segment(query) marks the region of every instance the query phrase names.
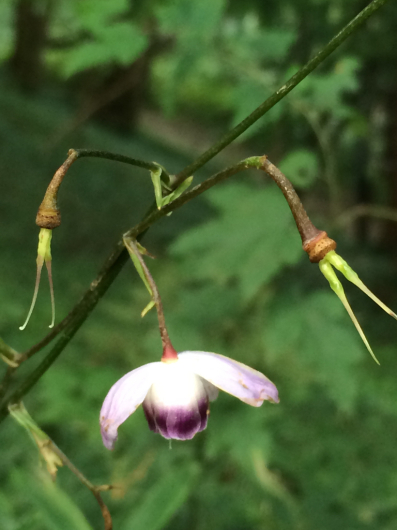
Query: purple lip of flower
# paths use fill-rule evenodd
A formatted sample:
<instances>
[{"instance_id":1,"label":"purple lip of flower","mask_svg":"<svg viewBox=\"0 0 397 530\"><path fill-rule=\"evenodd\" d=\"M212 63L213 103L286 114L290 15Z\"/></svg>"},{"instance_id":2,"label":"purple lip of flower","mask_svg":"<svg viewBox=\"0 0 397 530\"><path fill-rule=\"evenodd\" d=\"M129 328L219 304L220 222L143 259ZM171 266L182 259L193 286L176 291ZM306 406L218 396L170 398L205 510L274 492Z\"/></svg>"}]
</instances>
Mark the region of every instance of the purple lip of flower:
<instances>
[{"instance_id":1,"label":"purple lip of flower","mask_svg":"<svg viewBox=\"0 0 397 530\"><path fill-rule=\"evenodd\" d=\"M163 437L182 440L191 439L196 433L206 429L209 410L209 401L215 400L220 389L236 397L249 405L259 407L265 399L275 403L279 401L277 389L274 384L261 373L241 363L217 354L206 352L187 352L179 353L177 361L150 363L128 373L113 385L104 401L100 415L101 432L104 445L109 449L113 449L117 436L118 427L142 404L145 415L151 430L160 433Z\"/></svg>"}]
</instances>

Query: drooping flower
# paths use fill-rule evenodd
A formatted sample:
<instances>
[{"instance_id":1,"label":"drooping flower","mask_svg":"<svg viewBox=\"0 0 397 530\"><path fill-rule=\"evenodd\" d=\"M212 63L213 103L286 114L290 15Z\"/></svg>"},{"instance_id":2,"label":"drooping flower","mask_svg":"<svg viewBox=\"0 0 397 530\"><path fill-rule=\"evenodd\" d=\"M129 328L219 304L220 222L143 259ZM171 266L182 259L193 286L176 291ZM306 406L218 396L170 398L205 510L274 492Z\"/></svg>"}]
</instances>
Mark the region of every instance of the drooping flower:
<instances>
[{"instance_id":1,"label":"drooping flower","mask_svg":"<svg viewBox=\"0 0 397 530\"><path fill-rule=\"evenodd\" d=\"M187 440L206 428L209 411L209 401L215 400L220 389L236 397L249 405L259 407L265 399L277 404L279 400L276 386L261 373L243 364L218 354L198 351L188 351L168 356L163 355L162 361L147 364L128 373L113 385L104 401L100 415L101 432L104 445L109 449L113 449L118 433L118 427L142 404L150 429L168 439Z\"/></svg>"}]
</instances>

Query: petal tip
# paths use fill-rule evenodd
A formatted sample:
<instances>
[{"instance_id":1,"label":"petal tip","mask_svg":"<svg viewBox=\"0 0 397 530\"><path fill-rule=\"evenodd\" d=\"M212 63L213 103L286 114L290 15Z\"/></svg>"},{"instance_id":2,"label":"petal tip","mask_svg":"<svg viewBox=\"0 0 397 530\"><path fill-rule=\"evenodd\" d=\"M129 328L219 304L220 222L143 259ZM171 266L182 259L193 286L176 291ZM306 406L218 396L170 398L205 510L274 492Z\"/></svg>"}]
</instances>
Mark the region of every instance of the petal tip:
<instances>
[{"instance_id":1,"label":"petal tip","mask_svg":"<svg viewBox=\"0 0 397 530\"><path fill-rule=\"evenodd\" d=\"M101 417L100 424L102 440L105 447L109 450L113 450L116 441L118 436L117 427L114 425L112 426L113 421L104 417Z\"/></svg>"}]
</instances>

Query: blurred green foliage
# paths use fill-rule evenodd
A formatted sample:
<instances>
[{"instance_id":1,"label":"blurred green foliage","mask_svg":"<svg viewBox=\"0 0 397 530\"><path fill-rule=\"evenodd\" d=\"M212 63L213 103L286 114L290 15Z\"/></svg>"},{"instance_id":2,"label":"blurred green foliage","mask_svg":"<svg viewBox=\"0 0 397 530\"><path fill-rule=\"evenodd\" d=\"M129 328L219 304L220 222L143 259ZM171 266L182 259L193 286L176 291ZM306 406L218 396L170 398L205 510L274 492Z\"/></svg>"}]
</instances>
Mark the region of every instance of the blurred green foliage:
<instances>
[{"instance_id":1,"label":"blurred green foliage","mask_svg":"<svg viewBox=\"0 0 397 530\"><path fill-rule=\"evenodd\" d=\"M373 364L349 319L317 269L306 260L289 211L279 190L259 173L249 172L206 193L151 229L143 244L160 259L148 263L161 291L170 334L178 350L216 351L262 370L279 388L281 404L252 408L224 394L212 406L208 429L189 442L169 442L150 432L140 409L121 427L119 443L112 454L102 446L98 424L99 408L110 386L127 371L159 358L161 348L154 314L139 318L149 298L131 263L126 268L60 358L24 400L32 416L94 484L115 483L114 491L103 494L114 518L114 529L270 530L299 529L395 530L396 526L397 408L396 325L353 286L346 286L347 295L382 365ZM42 338L50 319L48 288L43 281L36 310L25 333L19 332L32 292L38 231L33 220L46 186L70 146L104 149L158 162L176 173L197 153L196 139L203 128L210 139L248 115L362 7L362 1L306 0L279 2L208 0L142 1L70 0L29 2L36 14L47 13L47 35L42 52L45 76L36 92L21 90L11 65L17 38L15 19L21 2L10 0L0 2L0 173L1 185L0 336L20 352ZM396 7L390 4L226 152L228 165L247 155L268 153L299 190L313 220L338 240L339 249L367 285L389 305L396 308L395 232L375 219L338 226L338 214L361 201L380 203L392 196L392 179L385 169L393 119L388 97L396 89L395 42ZM81 159L72 167L60 191L63 224L53 235L53 261L58 320L64 317L87 287L120 234L139 220L154 197L148 172L106 161ZM1 460L0 528L6 530L84 530L103 526L96 501L67 469L59 469L57 483L52 485L38 461L38 452L21 428L8 419L0 427ZM148 80L139 105L166 120L182 120L189 125L190 156L173 149L171 136L178 136L179 122L158 141L158 122L123 134L89 118L69 124L93 84L143 58L157 38L162 51L150 57ZM45 355L41 352L21 369L21 377ZM226 162L224 157L199 173L195 180Z\"/></svg>"}]
</instances>

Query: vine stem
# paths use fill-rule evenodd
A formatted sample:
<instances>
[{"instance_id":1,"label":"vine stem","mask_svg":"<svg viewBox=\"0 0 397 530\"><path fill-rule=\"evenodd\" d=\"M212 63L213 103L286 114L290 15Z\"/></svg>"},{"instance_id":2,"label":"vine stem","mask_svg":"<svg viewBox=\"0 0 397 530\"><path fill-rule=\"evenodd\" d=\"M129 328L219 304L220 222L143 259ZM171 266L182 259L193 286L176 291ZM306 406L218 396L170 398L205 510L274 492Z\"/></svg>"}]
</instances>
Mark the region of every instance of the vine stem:
<instances>
[{"instance_id":1,"label":"vine stem","mask_svg":"<svg viewBox=\"0 0 397 530\"><path fill-rule=\"evenodd\" d=\"M62 183L68 170L75 161L79 158L89 157L107 159L124 163L152 171L156 171L161 167L161 175L168 185L170 178L168 172L161 166L154 162L149 162L105 151L82 149L70 149L68 152L68 157L62 165L55 173L46 191L42 202L39 208L36 218L36 223L39 227L47 229L53 229L57 227L61 224L61 214L57 204L57 198L60 186Z\"/></svg>"},{"instance_id":2,"label":"vine stem","mask_svg":"<svg viewBox=\"0 0 397 530\"><path fill-rule=\"evenodd\" d=\"M8 413L8 404L18 402L34 385L47 370L57 358L97 304L99 300L105 293L128 259L128 253L123 242L127 238L137 239L146 232L148 228L163 217L179 208L204 192L235 174L241 171L249 169L260 169L270 175L282 191L289 205L302 238L303 245L322 233L313 226L292 185L284 175L272 164L268 160L266 156L257 156L243 160L236 164L217 173L159 210L155 209L144 220L128 231L118 243L115 249L106 261L98 276L91 284L88 290L66 318L67 324L60 323L60 338L41 362L0 405L0 423ZM32 351L39 351L38 344L23 355L30 356ZM39 344L47 344L46 337ZM51 340L55 337L51 331Z\"/></svg>"},{"instance_id":3,"label":"vine stem","mask_svg":"<svg viewBox=\"0 0 397 530\"><path fill-rule=\"evenodd\" d=\"M390 0L374 0L365 8L352 20L321 50L310 60L281 87L258 107L252 113L226 134L214 145L206 151L192 163L175 176L177 184L181 183L186 178L194 173L215 156L244 132L282 99L305 78L320 64L354 32L375 12Z\"/></svg>"},{"instance_id":4,"label":"vine stem","mask_svg":"<svg viewBox=\"0 0 397 530\"><path fill-rule=\"evenodd\" d=\"M134 158L106 151L98 150L78 149L73 150L69 150L69 154L74 150L77 154L77 158L82 158L86 157L108 159L108 160L117 161L152 171L157 171L160 165L155 162L149 162ZM163 174L169 177L168 173L161 165Z\"/></svg>"},{"instance_id":5,"label":"vine stem","mask_svg":"<svg viewBox=\"0 0 397 530\"><path fill-rule=\"evenodd\" d=\"M152 171L158 170L159 164L138 159L106 151L99 150L79 149L70 149L66 160L55 173L47 190L42 204L46 202L51 202L52 207L60 186L68 170L77 159L86 157L107 159L112 161L116 161ZM42 340L20 355L19 363L26 360L49 344L61 331L67 327L73 315L72 312L48 333ZM162 176L169 179L169 174L162 166Z\"/></svg>"},{"instance_id":6,"label":"vine stem","mask_svg":"<svg viewBox=\"0 0 397 530\"><path fill-rule=\"evenodd\" d=\"M29 391L56 359L74 335L112 283L128 259L128 253L125 248L122 240L120 240L86 293L69 314L58 326L39 343L25 353L26 358L30 357L52 341L57 335L61 335L57 342L42 361L11 394L9 399L3 400L0 406L0 423L8 414L7 402L16 402ZM282 99L312 71L322 62L372 15L389 0L374 0L363 10L328 43L323 49L252 113L191 164L183 169L175 178L171 187L174 189L189 176L200 168L246 130ZM135 238L142 234L154 223L168 213L173 211L219 182L244 169L248 169L245 160L218 173L184 194L160 210L155 211L151 209L142 222L132 229L125 235ZM80 153L81 157L92 155L135 165L135 159L112 154L101 151L75 150ZM158 165L154 163L147 163L154 165L157 169Z\"/></svg>"}]
</instances>

